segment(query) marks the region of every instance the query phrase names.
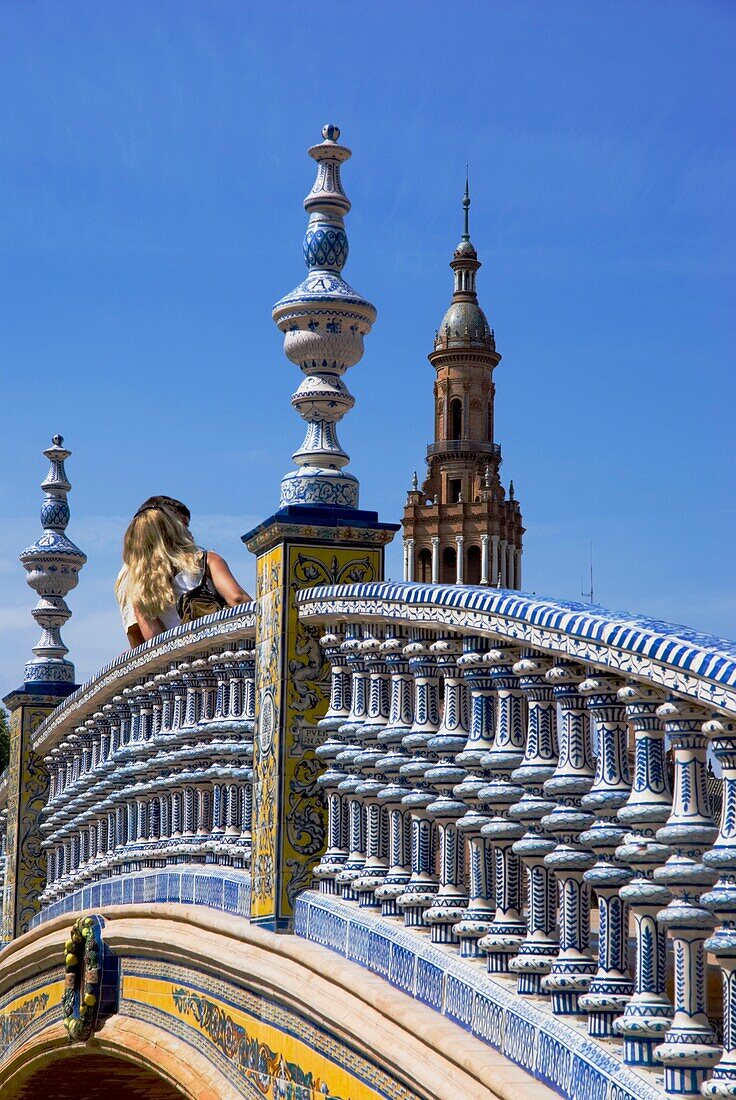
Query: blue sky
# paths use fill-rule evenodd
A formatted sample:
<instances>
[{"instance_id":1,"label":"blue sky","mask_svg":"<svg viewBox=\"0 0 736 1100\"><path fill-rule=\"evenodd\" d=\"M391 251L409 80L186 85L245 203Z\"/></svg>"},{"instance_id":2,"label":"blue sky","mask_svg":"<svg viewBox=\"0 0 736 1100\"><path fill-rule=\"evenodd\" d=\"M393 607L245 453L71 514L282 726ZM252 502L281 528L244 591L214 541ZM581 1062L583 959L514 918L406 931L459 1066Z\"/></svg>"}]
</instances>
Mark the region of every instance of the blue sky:
<instances>
[{"instance_id":1,"label":"blue sky","mask_svg":"<svg viewBox=\"0 0 736 1100\"><path fill-rule=\"evenodd\" d=\"M592 540L597 601L729 636L736 634L736 582L734 578L734 233L736 146L733 135L735 6L727 2L387 2L91 2L29 2L0 4L2 208L0 511L0 691L16 687L37 632L17 553L38 536L44 446L60 431L71 448L71 536L88 555L64 636L83 679L123 647L112 590L124 527L139 502L152 492L168 492L190 503L197 537L222 552L249 586L254 567L238 536L277 507L279 481L304 433L288 399L300 381L269 315L273 303L302 279L303 199L314 177L306 150L327 120L337 122L354 155L342 175L353 206L347 225L352 249L345 276L379 309L363 360L346 378L357 401L340 434L362 486L362 504L395 521L432 429L432 370L425 358L452 291L448 262L459 238L465 161L471 162L471 234L483 262L478 289L503 357L497 372L496 432L526 520L525 587L542 595L579 598ZM399 543L389 555L388 574L400 576Z\"/></svg>"}]
</instances>

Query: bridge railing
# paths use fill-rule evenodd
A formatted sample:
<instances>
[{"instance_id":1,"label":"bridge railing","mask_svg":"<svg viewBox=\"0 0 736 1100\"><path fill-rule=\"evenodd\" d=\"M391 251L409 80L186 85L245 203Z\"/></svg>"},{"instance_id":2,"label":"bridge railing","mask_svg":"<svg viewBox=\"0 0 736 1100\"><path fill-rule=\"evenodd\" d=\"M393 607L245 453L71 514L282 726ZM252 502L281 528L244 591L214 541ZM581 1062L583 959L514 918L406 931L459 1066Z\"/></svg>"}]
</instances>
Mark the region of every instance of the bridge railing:
<instances>
[{"instance_id":1,"label":"bridge railing","mask_svg":"<svg viewBox=\"0 0 736 1100\"><path fill-rule=\"evenodd\" d=\"M44 758L49 777L49 795L41 826L46 853L47 877L38 920L84 905L146 900L182 900L223 906L228 880L230 908L246 914L251 835L253 726L255 681L254 606L250 604L224 611L170 631L117 658L54 710L34 734L33 749Z\"/></svg>"},{"instance_id":2,"label":"bridge railing","mask_svg":"<svg viewBox=\"0 0 736 1100\"><path fill-rule=\"evenodd\" d=\"M597 608L478 588L384 583L313 589L298 596L300 616L327 629L321 643L331 664L332 692L320 750L329 812L329 846L316 871L320 891L387 919L429 931L431 939L506 981L514 979L519 997L546 998L553 1015L586 1022L590 1037L622 1041L624 1062L642 1072L664 1073L665 1088L671 1095L733 1095L736 1089L736 649L732 644L654 621L618 615ZM715 958L722 975L722 1013L708 998L708 958ZM597 952L591 951L590 900L598 909ZM723 1047L715 1038L723 1015ZM713 815L721 802L720 829Z\"/></svg>"}]
</instances>

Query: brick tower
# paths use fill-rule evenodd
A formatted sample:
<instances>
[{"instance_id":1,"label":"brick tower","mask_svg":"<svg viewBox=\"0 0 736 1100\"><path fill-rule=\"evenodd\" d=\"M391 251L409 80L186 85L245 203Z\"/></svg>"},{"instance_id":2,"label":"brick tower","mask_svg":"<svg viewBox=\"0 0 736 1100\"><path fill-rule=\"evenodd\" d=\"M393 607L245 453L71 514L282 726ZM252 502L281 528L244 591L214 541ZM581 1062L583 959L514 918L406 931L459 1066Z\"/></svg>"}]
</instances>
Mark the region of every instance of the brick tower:
<instances>
[{"instance_id":1,"label":"brick tower","mask_svg":"<svg viewBox=\"0 0 736 1100\"><path fill-rule=\"evenodd\" d=\"M464 198L464 232L450 265L454 273L454 294L435 338L434 349L428 357L436 371L434 441L427 448L427 475L420 489L416 473L404 512L404 575L406 580L490 585L520 589L523 526L519 503L515 500L512 481L507 496L500 480L501 448L494 440L494 370L501 358L496 349L494 335L477 300L476 275L481 265L469 234L469 192L467 179Z\"/></svg>"}]
</instances>

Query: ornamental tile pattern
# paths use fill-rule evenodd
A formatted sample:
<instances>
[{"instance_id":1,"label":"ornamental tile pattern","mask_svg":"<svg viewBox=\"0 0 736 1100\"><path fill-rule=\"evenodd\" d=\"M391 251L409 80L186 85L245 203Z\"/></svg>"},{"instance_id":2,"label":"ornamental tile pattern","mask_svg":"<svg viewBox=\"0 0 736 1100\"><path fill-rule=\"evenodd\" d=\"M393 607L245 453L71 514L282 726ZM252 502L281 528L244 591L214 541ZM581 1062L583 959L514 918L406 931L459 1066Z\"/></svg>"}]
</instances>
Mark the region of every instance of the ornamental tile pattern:
<instances>
[{"instance_id":1,"label":"ornamental tile pattern","mask_svg":"<svg viewBox=\"0 0 736 1100\"><path fill-rule=\"evenodd\" d=\"M365 914L338 898L309 891L297 900L295 932L387 978L391 983L454 1021L570 1100L665 1100L656 1074L641 1074L623 1065L615 1047L608 1049L509 989L454 954L432 945L423 935L371 914ZM378 957L376 964L366 945L370 943L376 947ZM390 959L387 973L384 962L387 950Z\"/></svg>"},{"instance_id":2,"label":"ornamental tile pattern","mask_svg":"<svg viewBox=\"0 0 736 1100\"><path fill-rule=\"evenodd\" d=\"M194 969L154 959L131 958L123 961L120 1014L161 1027L207 1057L237 1090L262 1100L279 1100L286 1096L328 1096L333 1100L419 1100L417 1094L346 1043L290 1007L281 1004L258 993Z\"/></svg>"},{"instance_id":3,"label":"ornamental tile pattern","mask_svg":"<svg viewBox=\"0 0 736 1100\"><path fill-rule=\"evenodd\" d=\"M719 709L736 711L736 644L679 626L570 601L555 601L509 591L468 586L384 582L346 586L317 588L299 598L300 611L307 619L401 622L418 627L439 627L512 641L648 680L664 688Z\"/></svg>"}]
</instances>

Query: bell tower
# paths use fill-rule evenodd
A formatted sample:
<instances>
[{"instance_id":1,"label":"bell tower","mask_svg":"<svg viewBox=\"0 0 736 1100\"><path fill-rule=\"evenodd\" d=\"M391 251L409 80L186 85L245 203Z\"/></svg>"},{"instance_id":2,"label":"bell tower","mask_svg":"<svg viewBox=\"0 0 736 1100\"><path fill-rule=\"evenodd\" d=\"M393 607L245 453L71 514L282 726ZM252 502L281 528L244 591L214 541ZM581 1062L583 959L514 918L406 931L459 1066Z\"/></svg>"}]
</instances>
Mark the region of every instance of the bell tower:
<instances>
[{"instance_id":1,"label":"bell tower","mask_svg":"<svg viewBox=\"0 0 736 1100\"><path fill-rule=\"evenodd\" d=\"M436 372L434 441L427 448L427 475L420 488L416 473L404 510L404 579L415 581L490 585L513 589L520 589L523 526L519 503L515 499L512 481L507 495L500 479L501 449L494 436L494 371L501 358L496 349L495 337L477 300L476 277L481 264L469 236L469 188L467 178L463 201L464 232L450 264L454 274L453 298L435 337L434 348L428 358Z\"/></svg>"}]
</instances>

